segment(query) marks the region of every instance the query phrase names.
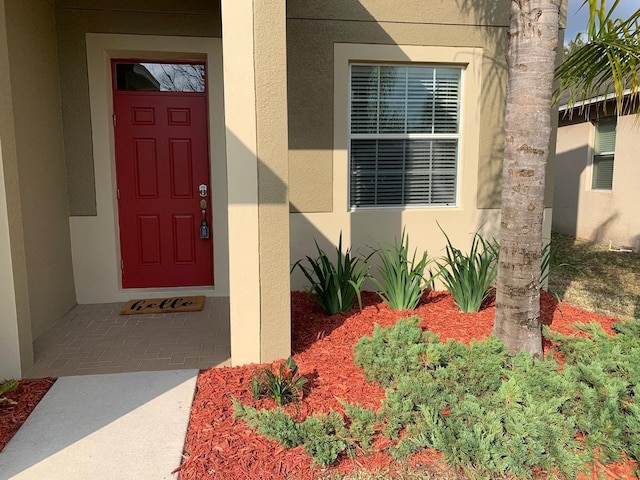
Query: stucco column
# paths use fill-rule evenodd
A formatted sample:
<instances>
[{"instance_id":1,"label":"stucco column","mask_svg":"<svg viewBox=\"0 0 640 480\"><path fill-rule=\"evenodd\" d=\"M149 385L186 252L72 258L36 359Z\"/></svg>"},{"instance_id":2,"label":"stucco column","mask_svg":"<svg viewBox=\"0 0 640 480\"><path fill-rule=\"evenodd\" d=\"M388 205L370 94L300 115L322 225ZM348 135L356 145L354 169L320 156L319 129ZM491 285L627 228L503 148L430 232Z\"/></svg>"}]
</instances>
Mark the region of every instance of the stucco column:
<instances>
[{"instance_id":1,"label":"stucco column","mask_svg":"<svg viewBox=\"0 0 640 480\"><path fill-rule=\"evenodd\" d=\"M290 318L289 238L287 95L286 68L286 17L285 0L222 0L223 56L229 222L230 307L232 364L237 365L255 362L266 362L290 355L291 323Z\"/></svg>"},{"instance_id":2,"label":"stucco column","mask_svg":"<svg viewBox=\"0 0 640 480\"><path fill-rule=\"evenodd\" d=\"M22 211L18 181L18 172L13 90L12 86L4 0L0 0L0 84L4 86L0 91L0 303L2 310L0 317L0 381L10 378L20 378L25 369L30 368L33 362L33 352L28 290L26 280L26 262L24 248L24 235L22 225Z\"/></svg>"}]
</instances>

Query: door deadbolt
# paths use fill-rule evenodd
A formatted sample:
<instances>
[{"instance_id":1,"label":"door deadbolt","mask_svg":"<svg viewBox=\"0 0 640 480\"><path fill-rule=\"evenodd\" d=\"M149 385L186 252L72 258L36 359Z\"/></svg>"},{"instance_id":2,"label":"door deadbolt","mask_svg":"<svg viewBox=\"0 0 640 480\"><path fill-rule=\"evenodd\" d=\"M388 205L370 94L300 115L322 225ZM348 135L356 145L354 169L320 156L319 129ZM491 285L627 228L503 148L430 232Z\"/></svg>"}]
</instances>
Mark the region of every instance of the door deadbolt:
<instances>
[{"instance_id":1,"label":"door deadbolt","mask_svg":"<svg viewBox=\"0 0 640 480\"><path fill-rule=\"evenodd\" d=\"M199 193L201 197L206 197L208 194L208 189L206 184L203 184L199 185Z\"/></svg>"}]
</instances>

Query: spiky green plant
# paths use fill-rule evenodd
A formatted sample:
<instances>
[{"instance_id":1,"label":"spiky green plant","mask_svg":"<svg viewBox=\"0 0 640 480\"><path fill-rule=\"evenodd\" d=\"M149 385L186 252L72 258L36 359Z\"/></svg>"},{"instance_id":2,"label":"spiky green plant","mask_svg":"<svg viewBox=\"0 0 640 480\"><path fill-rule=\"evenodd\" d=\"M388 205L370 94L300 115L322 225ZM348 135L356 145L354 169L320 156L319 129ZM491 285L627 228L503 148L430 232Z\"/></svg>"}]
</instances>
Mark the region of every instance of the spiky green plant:
<instances>
[{"instance_id":1,"label":"spiky green plant","mask_svg":"<svg viewBox=\"0 0 640 480\"><path fill-rule=\"evenodd\" d=\"M299 374L298 367L291 356L285 362L281 363L276 372L267 367L255 372L249 384L249 389L256 400L267 397L273 398L278 406L281 406L292 402L297 404L304 394L307 379Z\"/></svg>"},{"instance_id":2,"label":"spiky green plant","mask_svg":"<svg viewBox=\"0 0 640 480\"><path fill-rule=\"evenodd\" d=\"M453 246L451 240L441 227L441 229L447 241L445 256L436 262L439 268L437 274L454 299L455 303L462 312L477 312L490 294L492 286L497 274L497 259L499 251L499 245L496 240L486 241L477 231L474 235L469 252L465 253Z\"/></svg>"},{"instance_id":3,"label":"spiky green plant","mask_svg":"<svg viewBox=\"0 0 640 480\"><path fill-rule=\"evenodd\" d=\"M557 245L552 245L550 240L544 243L542 251L541 270L540 280L539 278L540 285L544 285L550 273L550 268L553 261L555 257L557 249Z\"/></svg>"},{"instance_id":4,"label":"spiky green plant","mask_svg":"<svg viewBox=\"0 0 640 480\"><path fill-rule=\"evenodd\" d=\"M298 266L311 284L308 290L309 294L328 315L351 310L357 298L359 306L362 309L361 294L362 284L368 276L368 269L367 260L371 255L363 259L351 254L350 247L343 254L342 247L342 235L340 234L338 246L336 248L336 264L333 263L315 241L318 257L314 258L306 256L308 266L302 265L303 259L299 260L293 265L291 272Z\"/></svg>"},{"instance_id":5,"label":"spiky green plant","mask_svg":"<svg viewBox=\"0 0 640 480\"><path fill-rule=\"evenodd\" d=\"M383 244L376 252L380 262L377 267L381 280L374 278L372 279L379 289L378 294L389 307L395 310L415 309L423 293L428 285L424 277L426 268L429 262L426 250L417 262L415 249L413 255L409 259L409 238L403 228L401 240L398 245L397 238L393 245Z\"/></svg>"}]
</instances>

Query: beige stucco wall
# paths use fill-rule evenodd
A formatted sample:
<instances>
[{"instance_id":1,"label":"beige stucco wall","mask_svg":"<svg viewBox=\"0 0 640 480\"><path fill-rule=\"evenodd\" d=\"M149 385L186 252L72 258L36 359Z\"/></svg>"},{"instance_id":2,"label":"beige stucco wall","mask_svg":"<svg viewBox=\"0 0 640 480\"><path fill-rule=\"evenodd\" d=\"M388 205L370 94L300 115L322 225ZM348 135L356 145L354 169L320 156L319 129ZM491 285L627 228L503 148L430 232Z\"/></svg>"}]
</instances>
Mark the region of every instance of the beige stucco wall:
<instances>
[{"instance_id":1,"label":"beige stucco wall","mask_svg":"<svg viewBox=\"0 0 640 480\"><path fill-rule=\"evenodd\" d=\"M228 161L230 289L231 351L233 364L265 362L287 357L290 353L289 259L287 245L289 237L289 212L287 190L287 114L285 28L285 0L254 2L250 0L222 0L223 26L226 140Z\"/></svg>"},{"instance_id":2,"label":"beige stucco wall","mask_svg":"<svg viewBox=\"0 0 640 480\"><path fill-rule=\"evenodd\" d=\"M11 378L20 378L24 369L28 368L33 360L33 354L31 342L31 329L27 318L18 318L18 311L16 301L16 286L13 275L13 265L11 251L9 215L7 204L4 169L5 165L5 160L11 157L9 144L4 127L4 119L0 117L0 277L0 300L3 306L3 314L0 320L0 381ZM5 107L4 96L0 96L0 108ZM0 12L0 23L5 15ZM0 51L0 63L4 59ZM4 42L0 38L0 45Z\"/></svg>"},{"instance_id":3,"label":"beige stucco wall","mask_svg":"<svg viewBox=\"0 0 640 480\"><path fill-rule=\"evenodd\" d=\"M293 262L308 255L315 256L313 239L317 240L321 247L330 253L342 232L343 243L366 255L371 248L383 242L393 243L405 227L413 247L421 252L426 250L432 258L443 255L445 240L438 227L438 222L459 248L467 248L475 231L479 229L487 237L498 237L500 209L481 209L478 204L478 171L481 157L482 105L484 52L482 48L402 45L340 44L334 44L334 86L332 133L333 151L329 151L333 176L330 194L332 211L319 213L291 213L291 257ZM349 65L351 61L406 62L433 62L443 64L457 64L463 67L462 80L461 123L458 204L452 207L348 209L348 127ZM292 276L292 288L301 289L308 283L297 269Z\"/></svg>"},{"instance_id":4,"label":"beige stucco wall","mask_svg":"<svg viewBox=\"0 0 640 480\"><path fill-rule=\"evenodd\" d=\"M261 361L270 361L289 356L291 349L290 290L288 248L282 248L289 240L289 200L288 189L289 177L287 129L287 74L286 37L286 0L255 1L254 36L254 46L256 86L256 114L258 119L257 132L260 250L261 326L260 332L261 344Z\"/></svg>"},{"instance_id":5,"label":"beige stucco wall","mask_svg":"<svg viewBox=\"0 0 640 480\"><path fill-rule=\"evenodd\" d=\"M222 46L219 38L196 37L171 37L144 35L88 34L86 39L90 97L91 126L93 158L92 167L96 189L96 203L97 211L95 216L71 216L70 221L74 270L78 303L98 303L124 301L138 295L188 295L227 296L228 290L227 182L222 73ZM112 120L113 110L110 63L110 58L155 58L191 60L203 60L207 62L207 79L212 197L211 198L215 288L142 289L122 289L121 285L115 168L114 137Z\"/></svg>"},{"instance_id":6,"label":"beige stucco wall","mask_svg":"<svg viewBox=\"0 0 640 480\"><path fill-rule=\"evenodd\" d=\"M287 15L289 108L289 167L291 211L291 261L295 261L307 255L316 256L313 238L332 253L342 231L343 244L365 253L381 242L393 242L406 227L413 247L437 258L443 254L445 239L438 227L438 222L458 247L467 248L476 229L488 237L499 237L499 231L504 115L507 83L506 54L509 11L488 2L435 0L428 5L410 0L391 2L336 0L321 2L302 0L288 3ZM467 65L464 74L458 206L452 207L362 209L350 211L347 204L348 192L348 79L347 67L350 60L378 62L411 62ZM292 277L292 289L302 289L308 282L297 270ZM546 208L542 236L550 238L551 210ZM545 205L551 208L552 188L545 196Z\"/></svg>"},{"instance_id":7,"label":"beige stucco wall","mask_svg":"<svg viewBox=\"0 0 640 480\"><path fill-rule=\"evenodd\" d=\"M62 92L65 152L68 171L69 197L69 208L72 216L96 215L96 205L91 136L91 124L85 38L86 32L172 36L221 37L221 23L218 1L184 0L111 0L107 2L98 0L56 0L57 39L60 55L59 63Z\"/></svg>"},{"instance_id":8,"label":"beige stucco wall","mask_svg":"<svg viewBox=\"0 0 640 480\"><path fill-rule=\"evenodd\" d=\"M640 164L637 160L637 152L640 141L640 131L638 127L638 119L632 115L619 117L617 127L612 191L591 190L593 144L595 128L591 122L585 121L563 126L558 129L553 225L556 230L580 238L607 243L611 241L614 245L630 247L640 252L640 225L637 212L637 180L640 176Z\"/></svg>"},{"instance_id":9,"label":"beige stucco wall","mask_svg":"<svg viewBox=\"0 0 640 480\"><path fill-rule=\"evenodd\" d=\"M20 191L20 208L14 212L22 216L22 235L11 239L12 248L20 249L19 242L23 242L30 316L33 339L38 337L75 305L74 281L72 272L66 187L66 174L62 136L62 130L54 8L45 0L6 1L7 33L15 131L15 145L17 157L17 178L6 175ZM9 210L14 213L13 204Z\"/></svg>"},{"instance_id":10,"label":"beige stucco wall","mask_svg":"<svg viewBox=\"0 0 640 480\"><path fill-rule=\"evenodd\" d=\"M0 175L0 300L4 306L4 313L0 318L0 379L20 377L23 368L28 368L33 361L32 341L26 277L26 263L24 255L20 197L18 178L15 125L13 114L13 97L9 67L9 50L7 39L5 0L0 0L0 83L5 87L0 90L0 160L2 169Z\"/></svg>"},{"instance_id":11,"label":"beige stucco wall","mask_svg":"<svg viewBox=\"0 0 640 480\"><path fill-rule=\"evenodd\" d=\"M506 28L508 24L508 9L492 12L478 10L474 7L459 7L467 2L441 0L430 2L428 8L418 1L402 0L397 2L355 1L335 1L325 2L299 1L288 3L287 39L288 56L290 173L290 196L292 212L331 212L334 208L332 196L332 183L338 177L333 168L332 151L333 147L334 97L334 45L338 43L381 44L469 47L482 49L480 105L480 142L478 150L478 208L499 208L500 191L498 178L501 174L503 139L503 125L506 84Z\"/></svg>"}]
</instances>

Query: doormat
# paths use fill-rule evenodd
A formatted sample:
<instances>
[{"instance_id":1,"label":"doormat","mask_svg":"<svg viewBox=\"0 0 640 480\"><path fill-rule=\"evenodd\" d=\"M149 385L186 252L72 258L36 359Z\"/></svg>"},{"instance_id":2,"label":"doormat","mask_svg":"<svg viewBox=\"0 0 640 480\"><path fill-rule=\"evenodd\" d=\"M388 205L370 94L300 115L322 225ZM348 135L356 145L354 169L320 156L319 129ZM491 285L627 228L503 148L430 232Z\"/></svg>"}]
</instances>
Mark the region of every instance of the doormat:
<instances>
[{"instance_id":1,"label":"doormat","mask_svg":"<svg viewBox=\"0 0 640 480\"><path fill-rule=\"evenodd\" d=\"M204 310L205 296L186 296L184 297L170 297L146 299L134 299L129 301L121 311L119 315L147 314L185 312L192 312Z\"/></svg>"}]
</instances>

